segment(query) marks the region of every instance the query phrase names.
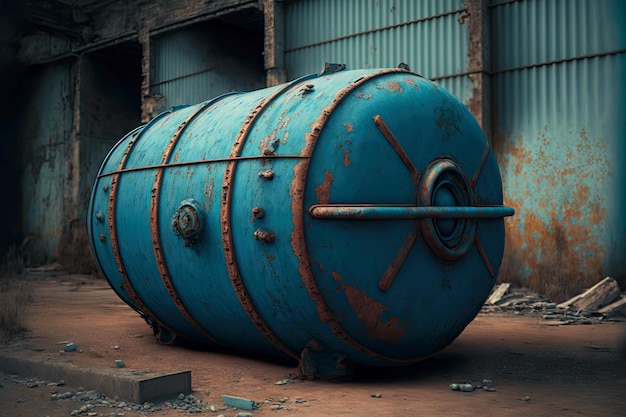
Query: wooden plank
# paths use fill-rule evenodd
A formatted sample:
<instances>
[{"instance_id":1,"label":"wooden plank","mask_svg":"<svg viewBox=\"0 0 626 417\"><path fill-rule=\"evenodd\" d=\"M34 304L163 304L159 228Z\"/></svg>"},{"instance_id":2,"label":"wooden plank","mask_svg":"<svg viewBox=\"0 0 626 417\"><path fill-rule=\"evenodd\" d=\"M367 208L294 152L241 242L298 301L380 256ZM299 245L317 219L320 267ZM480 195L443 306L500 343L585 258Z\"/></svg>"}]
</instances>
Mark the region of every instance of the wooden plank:
<instances>
[{"instance_id":1,"label":"wooden plank","mask_svg":"<svg viewBox=\"0 0 626 417\"><path fill-rule=\"evenodd\" d=\"M620 295L620 288L616 281L612 277L607 277L583 293L559 305L559 307L577 310L595 311L614 302Z\"/></svg>"},{"instance_id":2,"label":"wooden plank","mask_svg":"<svg viewBox=\"0 0 626 417\"><path fill-rule=\"evenodd\" d=\"M499 285L496 288L489 297L486 302L488 304L495 304L506 294L509 289L511 284L509 283L503 283Z\"/></svg>"},{"instance_id":3,"label":"wooden plank","mask_svg":"<svg viewBox=\"0 0 626 417\"><path fill-rule=\"evenodd\" d=\"M626 297L622 297L614 302L598 310L599 313L603 314L604 317L609 318L620 316L626 317Z\"/></svg>"}]
</instances>

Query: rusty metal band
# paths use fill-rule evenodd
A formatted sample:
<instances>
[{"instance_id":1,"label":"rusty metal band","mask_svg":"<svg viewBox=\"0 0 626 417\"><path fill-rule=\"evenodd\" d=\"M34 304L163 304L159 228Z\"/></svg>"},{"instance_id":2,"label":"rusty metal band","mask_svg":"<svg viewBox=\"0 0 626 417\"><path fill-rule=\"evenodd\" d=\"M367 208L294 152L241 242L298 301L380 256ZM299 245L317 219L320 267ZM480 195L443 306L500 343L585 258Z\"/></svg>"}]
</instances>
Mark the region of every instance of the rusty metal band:
<instances>
[{"instance_id":1,"label":"rusty metal band","mask_svg":"<svg viewBox=\"0 0 626 417\"><path fill-rule=\"evenodd\" d=\"M394 150L398 155L409 172L414 183L418 188L421 175L402 146L388 126L384 120L380 115L375 115L373 119L376 126Z\"/></svg>"},{"instance_id":2,"label":"rusty metal band","mask_svg":"<svg viewBox=\"0 0 626 417\"><path fill-rule=\"evenodd\" d=\"M415 232L409 232L404 243L398 251L390 264L380 279L378 284L381 291L385 292L389 289L411 250L416 239L417 233Z\"/></svg>"},{"instance_id":3,"label":"rusty metal band","mask_svg":"<svg viewBox=\"0 0 626 417\"><path fill-rule=\"evenodd\" d=\"M196 165L202 165L204 164L209 165L215 163L249 160L263 160L265 161L273 159L302 159L303 157L296 155L273 155L269 156L248 156L233 158L218 158L207 160L198 160L176 163L165 163L157 165L148 165L140 167L127 168L119 170L110 171L106 173L98 174L97 179L118 174L129 172L133 172L151 170L166 168L186 167Z\"/></svg>"},{"instance_id":4,"label":"rusty metal band","mask_svg":"<svg viewBox=\"0 0 626 417\"><path fill-rule=\"evenodd\" d=\"M489 261L489 260L480 241L478 237L478 233L476 233L475 240L475 246L488 271L492 279L493 278L495 277L495 273L493 268Z\"/></svg>"},{"instance_id":5,"label":"rusty metal band","mask_svg":"<svg viewBox=\"0 0 626 417\"><path fill-rule=\"evenodd\" d=\"M486 143L481 160L479 166L472 177L471 184L473 188L476 184L481 173L488 156L489 152L489 147L488 143Z\"/></svg>"},{"instance_id":6,"label":"rusty metal band","mask_svg":"<svg viewBox=\"0 0 626 417\"><path fill-rule=\"evenodd\" d=\"M199 333L214 344L223 345L223 343L219 341L205 330L192 315L183 303L170 274L162 249L160 232L159 228L160 222L159 201L161 193L161 186L165 169L162 165L156 172L152 189L150 209L150 227L153 251L158 271L164 286L177 309L186 321ZM192 121L208 108L220 100L212 100L206 102L188 116L179 126L167 145L162 156L161 163L166 164L169 160L172 152L182 134Z\"/></svg>"},{"instance_id":7,"label":"rusty metal band","mask_svg":"<svg viewBox=\"0 0 626 417\"><path fill-rule=\"evenodd\" d=\"M109 236L114 259L122 280L121 288L127 293L131 301L137 305L142 314L148 316L156 322L161 327L175 334L160 318L143 303L134 287L131 283L122 258L119 247L116 224L117 193L119 188L120 174L114 174L111 180L109 196L109 202L107 210ZM127 147L118 164L118 171L124 168L133 147L145 131L149 124L134 137L130 138ZM157 116L152 122L158 118Z\"/></svg>"},{"instance_id":8,"label":"rusty metal band","mask_svg":"<svg viewBox=\"0 0 626 417\"><path fill-rule=\"evenodd\" d=\"M231 229L231 207L237 160L243 149L247 138L255 121L267 106L275 99L286 91L299 84L301 80L297 80L278 89L269 96L259 102L246 118L231 148L228 163L225 170L222 191L220 215L222 234L222 241L226 263L226 268L236 295L249 318L254 325L269 342L276 347L295 359L299 359L299 355L286 346L272 331L261 315L251 299L241 275L234 250L233 236Z\"/></svg>"},{"instance_id":9,"label":"rusty metal band","mask_svg":"<svg viewBox=\"0 0 626 417\"><path fill-rule=\"evenodd\" d=\"M374 358L397 363L411 364L423 358L403 359L389 357L373 351L364 346L351 337L340 325L333 316L316 283L306 247L304 216L305 211L304 204L304 193L310 161L308 157L294 166L294 178L290 188L292 216L294 227L291 236L291 242L292 248L299 262L299 273L310 298L316 305L321 322L328 324L334 334L352 348ZM311 156L324 125L337 106L352 92L360 86L374 78L388 74L399 73L408 74L422 78L420 75L398 68L383 70L360 77L338 92L330 105L323 109L320 115L311 125L311 131L306 134L306 144L301 153L304 158Z\"/></svg>"}]
</instances>

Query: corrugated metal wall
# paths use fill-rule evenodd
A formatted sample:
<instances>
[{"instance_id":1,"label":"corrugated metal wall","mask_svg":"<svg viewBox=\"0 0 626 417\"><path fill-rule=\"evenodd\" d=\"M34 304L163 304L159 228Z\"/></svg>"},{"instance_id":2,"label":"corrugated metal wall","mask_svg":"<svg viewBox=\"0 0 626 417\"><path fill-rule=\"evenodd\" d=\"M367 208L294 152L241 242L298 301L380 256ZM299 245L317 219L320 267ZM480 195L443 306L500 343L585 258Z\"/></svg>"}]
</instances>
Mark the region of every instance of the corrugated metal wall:
<instances>
[{"instance_id":1,"label":"corrugated metal wall","mask_svg":"<svg viewBox=\"0 0 626 417\"><path fill-rule=\"evenodd\" d=\"M159 104L162 109L183 104L195 104L229 91L247 91L265 87L265 77L260 50L256 54L251 44L232 32L228 33L224 27L210 24L185 28L175 32L169 32L153 39L151 43L151 94L163 96Z\"/></svg>"},{"instance_id":2,"label":"corrugated metal wall","mask_svg":"<svg viewBox=\"0 0 626 417\"><path fill-rule=\"evenodd\" d=\"M365 68L396 67L401 61L409 64L411 70L434 80L468 104L470 98L472 83L467 75L453 76L468 72L468 31L466 26L460 22L465 11L465 0L422 1L408 0L301 0L286 3L285 60L289 79L320 71L325 62L344 63L350 69Z\"/></svg>"},{"instance_id":3,"label":"corrugated metal wall","mask_svg":"<svg viewBox=\"0 0 626 417\"><path fill-rule=\"evenodd\" d=\"M72 127L73 79L71 62L63 61L32 69L29 75L29 84L23 93L26 98L18 127L19 144L22 156L21 193L22 232L25 237L30 237L26 249L29 264L37 265L56 259L58 245L64 225L63 211L64 203L64 186L66 181L67 145Z\"/></svg>"},{"instance_id":4,"label":"corrugated metal wall","mask_svg":"<svg viewBox=\"0 0 626 417\"><path fill-rule=\"evenodd\" d=\"M490 9L492 28L494 149L499 158L507 203L516 208L516 216L508 221L507 249L500 277L531 283L533 287L562 296L570 295L610 274L623 281L626 274L626 231L624 227L624 194L626 190L626 155L623 150L624 84L626 65L626 39L622 28L626 21L626 8L623 1L553 0L528 0L512 2L492 2Z\"/></svg>"}]
</instances>

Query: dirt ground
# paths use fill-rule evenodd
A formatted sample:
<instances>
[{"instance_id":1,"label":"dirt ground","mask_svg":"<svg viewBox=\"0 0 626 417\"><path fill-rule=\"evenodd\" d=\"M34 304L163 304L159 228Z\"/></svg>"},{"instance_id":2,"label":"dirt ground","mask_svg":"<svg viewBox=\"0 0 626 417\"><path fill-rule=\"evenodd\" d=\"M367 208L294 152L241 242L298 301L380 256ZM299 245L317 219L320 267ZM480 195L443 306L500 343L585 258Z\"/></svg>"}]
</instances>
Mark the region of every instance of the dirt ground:
<instances>
[{"instance_id":1,"label":"dirt ground","mask_svg":"<svg viewBox=\"0 0 626 417\"><path fill-rule=\"evenodd\" d=\"M261 403L260 409L251 412L254 417L307 416L365 416L372 417L427 416L626 416L626 360L617 349L626 332L626 322L609 322L587 325L553 326L539 315L503 313L480 314L449 348L410 368L360 370L353 380L341 382L299 380L283 385L276 385L277 381L297 375L296 365L267 362L251 357L179 346L158 346L144 321L118 298L103 280L89 276L41 274L28 277L35 288L33 304L29 304L26 335L0 347L0 354L20 352L49 361L73 363L86 368L113 368L115 359L123 359L128 369L159 371L191 370L193 395L207 403L222 407L221 395L244 397ZM0 417L68 416L82 404L69 400L50 400L51 393L80 389L67 381L64 387L42 385L32 388L16 383L5 372L0 374ZM448 386L454 382L478 382L491 379L496 392L475 391L470 393L452 391ZM154 412L125 411L116 415L126 417L187 415L183 410L166 409ZM75 342L82 352L58 353L67 341ZM201 414L234 417L241 411L231 409ZM282 410L272 410L269 400L286 399ZM116 409L96 408L97 416L110 416Z\"/></svg>"}]
</instances>

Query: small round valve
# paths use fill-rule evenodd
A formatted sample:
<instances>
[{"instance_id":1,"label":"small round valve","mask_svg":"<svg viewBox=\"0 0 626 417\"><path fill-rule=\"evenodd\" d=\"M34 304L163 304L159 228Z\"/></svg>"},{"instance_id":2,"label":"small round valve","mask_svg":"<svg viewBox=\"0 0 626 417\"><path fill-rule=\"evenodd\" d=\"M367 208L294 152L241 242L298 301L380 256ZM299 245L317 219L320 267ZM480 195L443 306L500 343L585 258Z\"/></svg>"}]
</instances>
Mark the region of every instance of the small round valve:
<instances>
[{"instance_id":1,"label":"small round valve","mask_svg":"<svg viewBox=\"0 0 626 417\"><path fill-rule=\"evenodd\" d=\"M203 221L199 205L194 199L188 199L181 202L172 219L172 230L178 235L184 238L187 245L196 241L203 227Z\"/></svg>"}]
</instances>

